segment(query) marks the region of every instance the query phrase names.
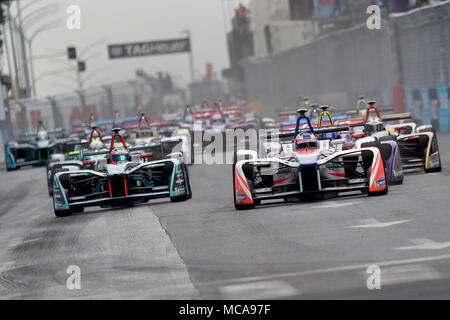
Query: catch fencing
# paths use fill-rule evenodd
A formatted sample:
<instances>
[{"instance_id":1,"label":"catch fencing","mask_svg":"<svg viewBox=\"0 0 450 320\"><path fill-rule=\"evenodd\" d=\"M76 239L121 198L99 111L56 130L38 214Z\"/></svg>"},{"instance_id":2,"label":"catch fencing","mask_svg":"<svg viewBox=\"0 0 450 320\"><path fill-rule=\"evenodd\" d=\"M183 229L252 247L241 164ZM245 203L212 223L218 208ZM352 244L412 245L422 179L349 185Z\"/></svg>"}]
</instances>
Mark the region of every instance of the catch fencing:
<instances>
[{"instance_id":1,"label":"catch fencing","mask_svg":"<svg viewBox=\"0 0 450 320\"><path fill-rule=\"evenodd\" d=\"M271 56L263 58L251 58L243 61L248 100L260 100L265 108L269 110L274 107L295 105L298 96L306 96L315 101L325 104L331 104L338 108L349 109L351 101L356 101L358 96L362 94L377 98L381 97L380 83L387 89L397 82L393 71L395 67L390 35L390 27L388 21L383 21L382 30L369 32L365 25L361 25L348 30L333 33L322 37L308 44Z\"/></svg>"},{"instance_id":2,"label":"catch fencing","mask_svg":"<svg viewBox=\"0 0 450 320\"><path fill-rule=\"evenodd\" d=\"M260 101L266 113L275 114L276 109L285 106L294 106L299 96L306 96L318 103L332 105L338 109L347 109L355 107L358 95L363 95L370 99L376 99L381 107L393 107L397 111L410 111L417 118L425 123L433 122L443 131L449 131L448 98L448 89L450 85L450 0L400 14L392 14L384 18L380 30L369 30L365 23L349 29L337 31L317 39L310 43L274 55L261 58L253 57L242 61L245 77L245 83L248 101Z\"/></svg>"},{"instance_id":3,"label":"catch fencing","mask_svg":"<svg viewBox=\"0 0 450 320\"><path fill-rule=\"evenodd\" d=\"M116 111L123 117L135 116L142 111L159 113L158 106L154 102L154 89L144 80L133 80L134 81L121 82L102 87L92 88L79 92L60 95L41 99L29 100L10 101L10 116L13 129L17 132L25 132L35 130L38 121L42 120L48 129L67 128L79 124L88 123L90 114L95 114L96 120L111 120Z\"/></svg>"}]
</instances>

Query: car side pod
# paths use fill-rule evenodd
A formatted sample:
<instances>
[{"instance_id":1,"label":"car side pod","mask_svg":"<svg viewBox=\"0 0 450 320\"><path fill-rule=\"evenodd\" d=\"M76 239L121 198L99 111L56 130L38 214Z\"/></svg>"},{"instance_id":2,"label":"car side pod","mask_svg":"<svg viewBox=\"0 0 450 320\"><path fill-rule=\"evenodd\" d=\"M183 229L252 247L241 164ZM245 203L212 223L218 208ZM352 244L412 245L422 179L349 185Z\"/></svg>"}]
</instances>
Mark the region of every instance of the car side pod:
<instances>
[{"instance_id":1,"label":"car side pod","mask_svg":"<svg viewBox=\"0 0 450 320\"><path fill-rule=\"evenodd\" d=\"M388 192L388 187L386 179L384 166L380 150L377 148L371 147L369 148L373 153L374 155L370 172L369 186L368 195L371 196L377 196L386 195Z\"/></svg>"}]
</instances>

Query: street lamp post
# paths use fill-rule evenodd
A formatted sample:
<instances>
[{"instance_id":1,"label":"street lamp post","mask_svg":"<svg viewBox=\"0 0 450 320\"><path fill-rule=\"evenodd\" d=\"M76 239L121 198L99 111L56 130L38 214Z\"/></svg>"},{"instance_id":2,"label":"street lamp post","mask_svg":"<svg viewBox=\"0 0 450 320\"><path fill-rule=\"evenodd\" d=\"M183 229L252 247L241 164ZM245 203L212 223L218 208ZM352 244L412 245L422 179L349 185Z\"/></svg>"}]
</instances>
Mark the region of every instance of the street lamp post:
<instances>
[{"instance_id":1,"label":"street lamp post","mask_svg":"<svg viewBox=\"0 0 450 320\"><path fill-rule=\"evenodd\" d=\"M45 31L58 27L60 25L54 24L59 22L61 20L54 20L42 26L33 33L29 38L25 37L25 39L28 45L29 52L29 56L33 58L33 51L32 47L34 39L40 34ZM34 60L30 60L30 68L31 78L33 83L35 82L34 67ZM37 95L35 86L32 86L32 90L33 96L35 99Z\"/></svg>"},{"instance_id":2,"label":"street lamp post","mask_svg":"<svg viewBox=\"0 0 450 320\"><path fill-rule=\"evenodd\" d=\"M194 71L195 70L194 68L193 49L191 32L190 30L186 30L181 32L183 33L181 34L186 34L189 40L190 47L189 56L190 67L191 83L195 82L194 81L195 76Z\"/></svg>"},{"instance_id":3,"label":"street lamp post","mask_svg":"<svg viewBox=\"0 0 450 320\"><path fill-rule=\"evenodd\" d=\"M9 30L11 45L12 54L13 58L14 74L15 79L18 79L18 65L16 47L14 34L12 17L11 13L10 4L8 1L7 6L8 20Z\"/></svg>"}]
</instances>

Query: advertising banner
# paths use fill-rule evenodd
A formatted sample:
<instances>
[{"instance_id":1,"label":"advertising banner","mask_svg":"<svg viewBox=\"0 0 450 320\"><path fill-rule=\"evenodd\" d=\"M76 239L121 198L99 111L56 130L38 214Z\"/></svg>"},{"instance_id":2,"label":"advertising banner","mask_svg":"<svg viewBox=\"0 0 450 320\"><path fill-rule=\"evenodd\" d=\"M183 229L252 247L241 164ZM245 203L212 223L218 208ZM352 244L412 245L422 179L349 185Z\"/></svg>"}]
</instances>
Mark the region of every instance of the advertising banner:
<instances>
[{"instance_id":1,"label":"advertising banner","mask_svg":"<svg viewBox=\"0 0 450 320\"><path fill-rule=\"evenodd\" d=\"M146 42L132 43L109 45L108 48L109 58L112 59L129 58L145 56L161 55L178 53L191 52L190 38L185 38L183 39L176 39L156 41Z\"/></svg>"},{"instance_id":2,"label":"advertising banner","mask_svg":"<svg viewBox=\"0 0 450 320\"><path fill-rule=\"evenodd\" d=\"M430 104L429 89L427 88L422 88L421 90L420 88L420 93L422 102L422 106L421 119L422 124L431 124L432 122L431 103Z\"/></svg>"},{"instance_id":3,"label":"advertising banner","mask_svg":"<svg viewBox=\"0 0 450 320\"><path fill-rule=\"evenodd\" d=\"M446 87L440 87L436 88L439 104L439 112L438 110L439 123L440 131L445 132L450 132L450 124L449 109L449 105L448 88Z\"/></svg>"},{"instance_id":4,"label":"advertising banner","mask_svg":"<svg viewBox=\"0 0 450 320\"><path fill-rule=\"evenodd\" d=\"M408 112L415 116L415 106L414 102L413 89L404 87L406 103L406 112Z\"/></svg>"}]
</instances>

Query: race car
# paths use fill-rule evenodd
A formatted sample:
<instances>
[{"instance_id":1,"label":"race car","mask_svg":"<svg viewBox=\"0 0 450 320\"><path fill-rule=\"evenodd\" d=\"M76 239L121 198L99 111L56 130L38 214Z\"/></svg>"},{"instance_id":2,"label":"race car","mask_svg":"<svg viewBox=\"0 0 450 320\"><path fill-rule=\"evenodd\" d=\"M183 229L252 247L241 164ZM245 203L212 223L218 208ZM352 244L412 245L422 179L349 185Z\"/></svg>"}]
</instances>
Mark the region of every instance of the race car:
<instances>
[{"instance_id":1,"label":"race car","mask_svg":"<svg viewBox=\"0 0 450 320\"><path fill-rule=\"evenodd\" d=\"M103 138L101 133L98 128L94 126L91 131L89 140L70 141L64 144L62 149L62 153L53 155L51 160L47 163L47 178L48 192L51 197L53 194L53 185L54 175L58 172L73 171L82 169L90 165L94 159L83 159L83 151L99 151L105 148L105 141ZM100 156L97 158L104 158L104 156Z\"/></svg>"},{"instance_id":2,"label":"race car","mask_svg":"<svg viewBox=\"0 0 450 320\"><path fill-rule=\"evenodd\" d=\"M89 170L81 170L56 173L54 177L53 192L53 198L54 212L57 217L64 217L83 212L85 207L98 206L103 208L125 206L138 203L145 203L152 199L167 197L173 202L186 201L192 197L192 193L189 181L187 166L179 160L174 158L156 161L148 161L153 157L151 153L132 154L123 137L120 133L120 129L114 129L114 134L112 138L110 148L107 154L107 158L96 162L94 167Z\"/></svg>"},{"instance_id":3,"label":"race car","mask_svg":"<svg viewBox=\"0 0 450 320\"><path fill-rule=\"evenodd\" d=\"M37 128L37 134L32 138L19 140L18 142L11 141L7 143L5 147L6 163L6 167L7 171L11 171L19 169L25 166L36 166L45 165L51 158L52 154L61 152L60 151L61 144L65 142L63 139L56 139L50 138L50 134L53 134L47 130L42 122L39 122Z\"/></svg>"},{"instance_id":4,"label":"race car","mask_svg":"<svg viewBox=\"0 0 450 320\"><path fill-rule=\"evenodd\" d=\"M392 125L388 125L386 129L392 134L397 136L398 143L400 151L402 164L406 172L416 171L422 169L427 173L440 172L442 171L442 164L439 149L437 135L432 125L425 125L419 126L413 121L410 114L404 114L402 115L394 115L394 117L386 117L382 119L386 122L399 120L408 121L408 122Z\"/></svg>"},{"instance_id":5,"label":"race car","mask_svg":"<svg viewBox=\"0 0 450 320\"><path fill-rule=\"evenodd\" d=\"M150 122L144 114L142 114L137 129L131 132L130 137L131 144L135 147L153 147L152 153L153 155L153 159L159 160L169 157L179 157L180 153L184 163L192 163L192 151L191 134L189 129L179 128L172 126L167 121Z\"/></svg>"},{"instance_id":6,"label":"race car","mask_svg":"<svg viewBox=\"0 0 450 320\"><path fill-rule=\"evenodd\" d=\"M335 140L318 140L316 136L336 132L349 131L349 126L331 126L314 129L309 118L305 115L308 110L300 108L295 132L280 132L270 134L271 140L274 134L282 141L280 153L274 153L260 159L255 151L244 150L238 151L237 155L251 158L240 160L233 166L233 185L234 205L237 210L253 209L263 201L273 199L283 199L287 201L292 198L309 198L326 193L337 195L342 192L357 191L367 192L369 196L384 195L388 193L385 172L380 150L374 147L358 148L347 150L342 150L341 141ZM308 129L301 129L300 125L303 120L308 123Z\"/></svg>"},{"instance_id":7,"label":"race car","mask_svg":"<svg viewBox=\"0 0 450 320\"><path fill-rule=\"evenodd\" d=\"M375 105L376 101L369 101L369 107L365 113L366 115L365 119L353 120L342 120L336 121L336 124L341 125L348 125L353 129L353 133L342 133L341 137L345 137L347 140L351 139L355 141L355 148L366 147L376 147L380 149L386 173L386 180L389 185L396 185L403 184L404 180L404 173L401 159L401 155L396 136L387 131L384 125L382 118L378 109ZM372 110L376 113L375 117L370 118L371 112ZM326 117L333 118L329 112Z\"/></svg>"}]
</instances>

